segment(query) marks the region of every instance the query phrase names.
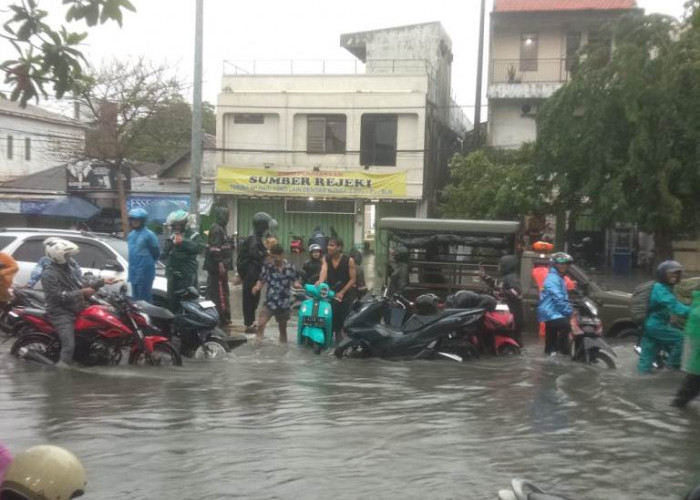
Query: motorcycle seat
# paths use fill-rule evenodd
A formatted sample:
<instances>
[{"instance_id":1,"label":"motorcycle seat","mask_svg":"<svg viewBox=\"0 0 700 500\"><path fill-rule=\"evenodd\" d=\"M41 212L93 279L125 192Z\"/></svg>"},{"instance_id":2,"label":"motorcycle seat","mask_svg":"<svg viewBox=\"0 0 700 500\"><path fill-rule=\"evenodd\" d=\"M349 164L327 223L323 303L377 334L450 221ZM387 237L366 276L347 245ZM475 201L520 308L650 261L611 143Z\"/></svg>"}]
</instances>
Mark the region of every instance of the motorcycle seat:
<instances>
[{"instance_id":1,"label":"motorcycle seat","mask_svg":"<svg viewBox=\"0 0 700 500\"><path fill-rule=\"evenodd\" d=\"M37 317L46 318L47 314L45 310L41 309L33 308L25 308L24 311L27 314Z\"/></svg>"},{"instance_id":2,"label":"motorcycle seat","mask_svg":"<svg viewBox=\"0 0 700 500\"><path fill-rule=\"evenodd\" d=\"M394 337L399 337L403 336L403 331L393 329L381 324L376 324L378 325L374 325L374 330L380 334L381 336L389 338Z\"/></svg>"},{"instance_id":3,"label":"motorcycle seat","mask_svg":"<svg viewBox=\"0 0 700 500\"><path fill-rule=\"evenodd\" d=\"M446 309L437 314L425 315L421 315L415 314L410 317L403 326L402 330L405 332L410 332L422 328L443 318L464 311L461 309Z\"/></svg>"}]
</instances>

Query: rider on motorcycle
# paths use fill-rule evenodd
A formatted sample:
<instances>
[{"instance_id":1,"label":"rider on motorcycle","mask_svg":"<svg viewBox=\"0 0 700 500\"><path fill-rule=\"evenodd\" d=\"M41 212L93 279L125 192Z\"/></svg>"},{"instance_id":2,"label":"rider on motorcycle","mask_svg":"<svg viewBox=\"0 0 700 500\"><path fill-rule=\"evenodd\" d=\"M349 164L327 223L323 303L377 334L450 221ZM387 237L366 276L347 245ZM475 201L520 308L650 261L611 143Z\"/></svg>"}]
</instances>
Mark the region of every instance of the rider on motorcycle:
<instances>
[{"instance_id":1,"label":"rider on motorcycle","mask_svg":"<svg viewBox=\"0 0 700 500\"><path fill-rule=\"evenodd\" d=\"M322 266L322 250L320 245L315 243L309 246L309 254L310 258L302 264L303 278L303 284L317 284Z\"/></svg>"},{"instance_id":2,"label":"rider on motorcycle","mask_svg":"<svg viewBox=\"0 0 700 500\"><path fill-rule=\"evenodd\" d=\"M563 252L557 252L551 256L552 266L547 274L541 294L537 312L538 320L545 323L545 355L568 354L568 337L571 330L570 322L573 311L569 301L565 277L573 260L571 256Z\"/></svg>"},{"instance_id":3,"label":"rider on motorcycle","mask_svg":"<svg viewBox=\"0 0 700 500\"><path fill-rule=\"evenodd\" d=\"M61 342L61 350L58 365L67 366L72 362L75 346L75 332L74 325L77 314L85 308L85 299L95 294L95 288L84 285L73 273L68 262L71 257L79 254L79 246L69 241L57 238L54 244L46 247L46 254L52 262L43 272L41 278L42 286L45 293L47 318L56 330Z\"/></svg>"},{"instance_id":4,"label":"rider on motorcycle","mask_svg":"<svg viewBox=\"0 0 700 500\"><path fill-rule=\"evenodd\" d=\"M189 219L189 212L179 209L169 214L166 220L171 229L171 237L165 242L162 256L166 263L167 293L168 305L171 311L176 312L178 303L175 293L193 286L198 287L197 271L198 267L197 255L201 252L204 247L201 235L190 228Z\"/></svg>"},{"instance_id":5,"label":"rider on motorcycle","mask_svg":"<svg viewBox=\"0 0 700 500\"><path fill-rule=\"evenodd\" d=\"M46 445L32 447L19 454L12 460L0 485L0 498L10 500L68 500L80 497L84 494L87 482L84 468L79 459L70 452L57 446Z\"/></svg>"}]
</instances>

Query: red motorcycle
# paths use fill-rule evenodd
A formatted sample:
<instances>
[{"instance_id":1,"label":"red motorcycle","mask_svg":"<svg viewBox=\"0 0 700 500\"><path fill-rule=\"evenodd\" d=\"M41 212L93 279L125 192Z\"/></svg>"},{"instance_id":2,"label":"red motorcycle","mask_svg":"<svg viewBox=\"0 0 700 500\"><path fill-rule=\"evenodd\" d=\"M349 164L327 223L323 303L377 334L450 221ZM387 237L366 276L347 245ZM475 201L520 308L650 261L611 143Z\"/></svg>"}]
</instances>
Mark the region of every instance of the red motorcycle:
<instances>
[{"instance_id":1,"label":"red motorcycle","mask_svg":"<svg viewBox=\"0 0 700 500\"><path fill-rule=\"evenodd\" d=\"M303 239L301 236L290 233L290 253L301 254L304 252L304 246Z\"/></svg>"},{"instance_id":2,"label":"red motorcycle","mask_svg":"<svg viewBox=\"0 0 700 500\"><path fill-rule=\"evenodd\" d=\"M128 364L170 365L182 366L181 355L165 336L144 335L144 328L153 329L150 318L122 295L110 301L111 306L104 302L89 306L78 314L75 324L75 332L76 342L74 360L80 364L88 366L103 365L118 365L122 359L124 349L129 349ZM48 321L45 310L36 308L16 308L13 312L19 316L19 320L25 324L31 325L32 331L21 336L12 345L10 353L20 359L57 362L60 356L61 342L54 328Z\"/></svg>"}]
</instances>

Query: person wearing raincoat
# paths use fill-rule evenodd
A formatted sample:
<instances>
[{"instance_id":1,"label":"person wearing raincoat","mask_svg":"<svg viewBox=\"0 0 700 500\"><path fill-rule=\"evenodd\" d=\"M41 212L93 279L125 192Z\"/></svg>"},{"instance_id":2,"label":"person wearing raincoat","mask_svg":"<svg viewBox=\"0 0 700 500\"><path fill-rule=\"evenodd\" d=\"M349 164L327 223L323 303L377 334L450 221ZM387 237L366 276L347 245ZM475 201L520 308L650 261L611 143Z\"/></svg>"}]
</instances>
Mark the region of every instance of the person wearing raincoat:
<instances>
[{"instance_id":1,"label":"person wearing raincoat","mask_svg":"<svg viewBox=\"0 0 700 500\"><path fill-rule=\"evenodd\" d=\"M14 278L18 271L18 263L8 254L0 251L0 301L5 302L10 301L10 293L9 291L12 286Z\"/></svg>"},{"instance_id":2,"label":"person wearing raincoat","mask_svg":"<svg viewBox=\"0 0 700 500\"><path fill-rule=\"evenodd\" d=\"M657 279L653 286L649 297L647 317L644 324L644 329L641 341L641 350L638 362L638 372L643 373L649 373L660 348L664 347L669 351L668 366L672 368L680 369L683 346L683 331L671 324L671 315L680 316L687 316L691 309L675 297L673 288L681 280L682 265L675 261L663 261L657 268Z\"/></svg>"},{"instance_id":3,"label":"person wearing raincoat","mask_svg":"<svg viewBox=\"0 0 700 500\"><path fill-rule=\"evenodd\" d=\"M166 264L167 291L168 307L176 313L179 303L175 293L191 286L198 288L198 278L197 274L198 264L197 257L204 247L201 235L190 228L188 212L182 209L172 212L167 218L166 223L171 229L171 237L165 242L162 256Z\"/></svg>"},{"instance_id":4,"label":"person wearing raincoat","mask_svg":"<svg viewBox=\"0 0 700 500\"><path fill-rule=\"evenodd\" d=\"M230 295L228 273L232 268L232 252L231 245L226 228L229 218L228 208L222 207L217 207L213 210L215 219L209 230L205 257L204 268L208 274L206 293L206 298L214 302L219 313L220 323L223 327L231 324Z\"/></svg>"},{"instance_id":5,"label":"person wearing raincoat","mask_svg":"<svg viewBox=\"0 0 700 500\"><path fill-rule=\"evenodd\" d=\"M564 354L569 353L569 334L571 330L570 322L573 311L569 301L565 277L574 258L563 252L557 252L551 256L552 265L547 275L540 297L537 313L538 321L545 323L545 354L556 357L557 353Z\"/></svg>"},{"instance_id":6,"label":"person wearing raincoat","mask_svg":"<svg viewBox=\"0 0 700 500\"><path fill-rule=\"evenodd\" d=\"M691 311L685 326L685 341L684 350L683 369L687 374L671 405L680 408L685 407L689 402L700 394L700 291L694 291L692 295L693 300L691 306Z\"/></svg>"},{"instance_id":7,"label":"person wearing raincoat","mask_svg":"<svg viewBox=\"0 0 700 500\"><path fill-rule=\"evenodd\" d=\"M134 208L128 213L131 230L127 237L129 265L128 272L128 281L132 286L131 295L136 300L152 301L152 289L155 276L156 264L161 252L157 237L151 230L146 227L147 213L144 208Z\"/></svg>"}]
</instances>

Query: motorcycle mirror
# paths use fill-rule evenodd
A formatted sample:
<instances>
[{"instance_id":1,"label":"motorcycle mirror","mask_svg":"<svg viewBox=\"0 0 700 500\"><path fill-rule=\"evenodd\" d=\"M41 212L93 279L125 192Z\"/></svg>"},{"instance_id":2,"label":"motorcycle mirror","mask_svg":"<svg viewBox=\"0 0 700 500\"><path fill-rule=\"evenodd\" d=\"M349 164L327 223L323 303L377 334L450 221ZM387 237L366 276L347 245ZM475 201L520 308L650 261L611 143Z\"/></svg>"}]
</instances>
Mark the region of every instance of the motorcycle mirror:
<instances>
[{"instance_id":1,"label":"motorcycle mirror","mask_svg":"<svg viewBox=\"0 0 700 500\"><path fill-rule=\"evenodd\" d=\"M123 272L124 268L118 261L114 260L109 260L105 262L105 263L101 268L101 270L111 271L118 272Z\"/></svg>"}]
</instances>

